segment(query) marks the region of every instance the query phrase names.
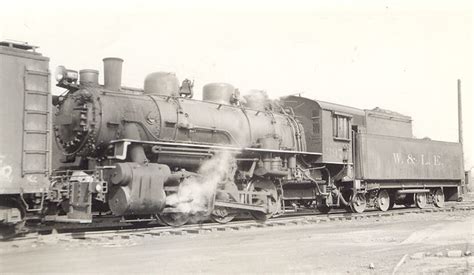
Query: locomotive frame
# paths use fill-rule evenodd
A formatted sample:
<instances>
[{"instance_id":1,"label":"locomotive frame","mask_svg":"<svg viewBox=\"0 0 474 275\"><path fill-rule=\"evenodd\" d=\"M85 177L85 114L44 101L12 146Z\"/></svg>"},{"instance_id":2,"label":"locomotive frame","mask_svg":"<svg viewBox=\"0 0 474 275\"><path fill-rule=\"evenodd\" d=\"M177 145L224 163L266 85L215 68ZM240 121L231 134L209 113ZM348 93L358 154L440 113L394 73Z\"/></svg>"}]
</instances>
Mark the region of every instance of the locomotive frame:
<instances>
[{"instance_id":1,"label":"locomotive frame","mask_svg":"<svg viewBox=\"0 0 474 275\"><path fill-rule=\"evenodd\" d=\"M361 214L368 206L387 212L395 204L416 205L421 208L430 203L442 208L445 200L461 200L464 183L462 146L458 143L413 139L411 117L381 109L365 110L294 96L283 97L279 101L243 99L231 85L220 83L209 84L204 87L203 100L192 100L192 82L185 80L180 87L174 74L155 73L148 76L143 90L121 86L122 59L104 58L104 85L98 84L98 71L82 69L79 73L62 67L56 74L58 86L67 89L60 97L51 97L48 65L49 59L36 52L36 47L26 44L0 41L1 77L0 90L12 99L0 106L3 132L0 147L0 223L4 225L21 225L27 215L34 214L50 220L70 222L92 222L94 211L108 211L131 222L145 222L158 217L167 224L177 227L187 222L191 215L202 215L222 223L228 222L240 212L249 212L255 219L262 220L284 213L287 208L316 208L322 212L329 212L331 208L344 207ZM198 181L203 187L211 170L201 171L203 164L223 154L228 154L225 171L221 171L204 200L205 207L188 212L180 208L180 192L189 181ZM170 200L178 196L178 202Z\"/></svg>"}]
</instances>

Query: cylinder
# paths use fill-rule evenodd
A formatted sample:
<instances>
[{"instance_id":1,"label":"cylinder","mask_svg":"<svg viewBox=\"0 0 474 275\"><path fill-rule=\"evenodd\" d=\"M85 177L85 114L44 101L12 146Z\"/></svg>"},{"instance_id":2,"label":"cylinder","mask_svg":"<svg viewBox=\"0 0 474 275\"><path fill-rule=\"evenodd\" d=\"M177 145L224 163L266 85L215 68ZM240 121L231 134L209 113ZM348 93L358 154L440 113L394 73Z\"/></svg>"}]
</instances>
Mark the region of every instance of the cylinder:
<instances>
[{"instance_id":1,"label":"cylinder","mask_svg":"<svg viewBox=\"0 0 474 275\"><path fill-rule=\"evenodd\" d=\"M225 104L230 105L231 103L231 99L234 93L235 89L232 85L225 83L208 83L210 84L206 84L203 88L203 101L207 101L221 104Z\"/></svg>"},{"instance_id":2,"label":"cylinder","mask_svg":"<svg viewBox=\"0 0 474 275\"><path fill-rule=\"evenodd\" d=\"M129 183L132 179L133 172L132 171L132 166L126 163L117 163L116 165L115 163L115 168L111 171L110 180L111 183L118 185L128 185Z\"/></svg>"},{"instance_id":3,"label":"cylinder","mask_svg":"<svg viewBox=\"0 0 474 275\"><path fill-rule=\"evenodd\" d=\"M175 74L170 72L155 72L150 74L145 78L144 87L144 94L150 94L168 96L177 96L179 92L179 82Z\"/></svg>"},{"instance_id":4,"label":"cylinder","mask_svg":"<svg viewBox=\"0 0 474 275\"><path fill-rule=\"evenodd\" d=\"M83 84L98 85L98 81L99 73L97 70L88 69L84 69L79 71L80 77L80 83Z\"/></svg>"},{"instance_id":5,"label":"cylinder","mask_svg":"<svg viewBox=\"0 0 474 275\"><path fill-rule=\"evenodd\" d=\"M164 189L164 183L171 173L169 166L153 163L149 163L146 165L140 165L130 162L120 163L122 169L125 165L130 167L123 169L131 170L131 174L125 179L118 179L121 185L111 185L108 195L108 205L113 214L118 216L129 215L153 214L160 213L165 206L166 196Z\"/></svg>"},{"instance_id":6,"label":"cylinder","mask_svg":"<svg viewBox=\"0 0 474 275\"><path fill-rule=\"evenodd\" d=\"M104 88L108 90L117 91L119 91L121 87L121 83L122 69L123 59L114 57L103 58L104 68Z\"/></svg>"}]
</instances>

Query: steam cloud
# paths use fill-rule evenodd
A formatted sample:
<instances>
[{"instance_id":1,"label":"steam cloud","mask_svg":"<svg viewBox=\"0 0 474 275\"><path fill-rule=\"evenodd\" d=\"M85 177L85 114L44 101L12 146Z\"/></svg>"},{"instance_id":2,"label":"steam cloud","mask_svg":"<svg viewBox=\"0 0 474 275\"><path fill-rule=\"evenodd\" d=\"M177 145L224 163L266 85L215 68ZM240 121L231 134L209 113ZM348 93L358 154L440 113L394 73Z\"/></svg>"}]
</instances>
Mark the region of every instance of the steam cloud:
<instances>
[{"instance_id":1,"label":"steam cloud","mask_svg":"<svg viewBox=\"0 0 474 275\"><path fill-rule=\"evenodd\" d=\"M210 159L204 162L199 169L198 173L201 177L191 177L187 178L180 185L178 192L167 197L166 200L166 204L175 207L180 211L189 214L194 214L208 210L209 202L213 199L218 183L227 180L233 181L235 170L231 168L235 165L235 160L232 154L226 150L218 153Z\"/></svg>"},{"instance_id":2,"label":"steam cloud","mask_svg":"<svg viewBox=\"0 0 474 275\"><path fill-rule=\"evenodd\" d=\"M259 110L265 110L265 108L268 104L269 100L268 94L265 91L261 90L257 90L253 89L255 90L250 90L244 97L246 104L245 104L247 107Z\"/></svg>"}]
</instances>

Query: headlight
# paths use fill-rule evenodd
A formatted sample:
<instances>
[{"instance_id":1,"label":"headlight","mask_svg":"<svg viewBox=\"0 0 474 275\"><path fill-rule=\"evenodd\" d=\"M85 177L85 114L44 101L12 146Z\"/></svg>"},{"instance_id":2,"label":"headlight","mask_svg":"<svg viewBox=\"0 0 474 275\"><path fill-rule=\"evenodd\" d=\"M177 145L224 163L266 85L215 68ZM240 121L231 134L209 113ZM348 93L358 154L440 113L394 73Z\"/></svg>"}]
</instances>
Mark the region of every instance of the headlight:
<instances>
[{"instance_id":1,"label":"headlight","mask_svg":"<svg viewBox=\"0 0 474 275\"><path fill-rule=\"evenodd\" d=\"M73 83L77 82L78 78L78 72L76 71L67 69L63 66L58 66L55 71L55 79L59 82L65 81L69 83Z\"/></svg>"},{"instance_id":2,"label":"headlight","mask_svg":"<svg viewBox=\"0 0 474 275\"><path fill-rule=\"evenodd\" d=\"M95 189L97 192L101 192L103 189L103 187L101 183L97 183L95 187Z\"/></svg>"},{"instance_id":3,"label":"headlight","mask_svg":"<svg viewBox=\"0 0 474 275\"><path fill-rule=\"evenodd\" d=\"M59 81L63 80L66 70L67 69L63 66L58 66L55 71L55 77L56 81L60 82Z\"/></svg>"}]
</instances>

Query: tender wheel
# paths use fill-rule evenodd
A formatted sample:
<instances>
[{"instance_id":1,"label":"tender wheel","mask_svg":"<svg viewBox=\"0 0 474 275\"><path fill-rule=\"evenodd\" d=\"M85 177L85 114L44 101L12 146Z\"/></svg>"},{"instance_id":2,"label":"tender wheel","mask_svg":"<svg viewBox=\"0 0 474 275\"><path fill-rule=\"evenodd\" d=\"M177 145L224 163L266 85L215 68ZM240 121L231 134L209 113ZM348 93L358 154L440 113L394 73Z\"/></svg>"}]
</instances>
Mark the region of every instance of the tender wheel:
<instances>
[{"instance_id":1,"label":"tender wheel","mask_svg":"<svg viewBox=\"0 0 474 275\"><path fill-rule=\"evenodd\" d=\"M435 206L439 208L443 208L445 204L445 198L444 193L442 189L437 189L434 194L434 202Z\"/></svg>"},{"instance_id":2,"label":"tender wheel","mask_svg":"<svg viewBox=\"0 0 474 275\"><path fill-rule=\"evenodd\" d=\"M415 196L415 203L418 208L422 209L426 207L427 203L427 193L417 193Z\"/></svg>"},{"instance_id":3,"label":"tender wheel","mask_svg":"<svg viewBox=\"0 0 474 275\"><path fill-rule=\"evenodd\" d=\"M248 189L255 192L263 191L269 193L268 199L269 199L268 205L269 209L268 208L268 213L264 213L255 211L250 212L251 216L255 218L256 220L261 221L265 221L273 216L277 213L281 206L281 199L278 194L276 187L271 180L267 180L261 179L257 179L257 180L250 182ZM264 205L266 201L262 198L255 197L252 202L255 205Z\"/></svg>"},{"instance_id":4,"label":"tender wheel","mask_svg":"<svg viewBox=\"0 0 474 275\"><path fill-rule=\"evenodd\" d=\"M174 227L178 227L183 225L187 223L190 219L190 215L183 213L162 213L164 214L159 214L158 216L161 220L161 221L167 225Z\"/></svg>"},{"instance_id":5,"label":"tender wheel","mask_svg":"<svg viewBox=\"0 0 474 275\"><path fill-rule=\"evenodd\" d=\"M382 211L384 212L388 210L390 207L391 200L389 194L386 190L381 190L378 192L377 199L377 208Z\"/></svg>"},{"instance_id":6,"label":"tender wheel","mask_svg":"<svg viewBox=\"0 0 474 275\"><path fill-rule=\"evenodd\" d=\"M229 213L229 211L227 208L223 208L219 207L214 209L211 214L211 219L215 222L223 224L227 223L233 220L236 216L236 214Z\"/></svg>"},{"instance_id":7,"label":"tender wheel","mask_svg":"<svg viewBox=\"0 0 474 275\"><path fill-rule=\"evenodd\" d=\"M367 203L365 194L361 193L357 193L359 194L353 195L351 197L350 206L352 211L355 213L363 213L366 208Z\"/></svg>"}]
</instances>

